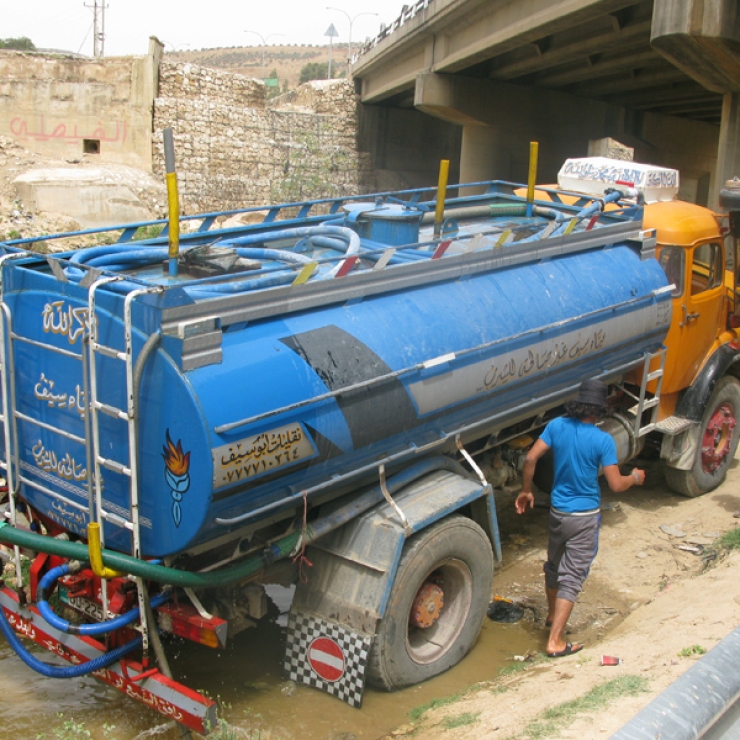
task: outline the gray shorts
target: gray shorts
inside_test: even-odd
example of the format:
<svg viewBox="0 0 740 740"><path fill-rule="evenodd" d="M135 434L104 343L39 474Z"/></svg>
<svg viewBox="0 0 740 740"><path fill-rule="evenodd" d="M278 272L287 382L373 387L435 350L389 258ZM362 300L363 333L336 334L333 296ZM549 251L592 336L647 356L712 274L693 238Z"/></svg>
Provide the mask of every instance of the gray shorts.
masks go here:
<svg viewBox="0 0 740 740"><path fill-rule="evenodd" d="M591 565L598 551L598 541L601 516L599 512L588 514L568 514L550 509L548 559L544 566L546 588L557 589L557 597L574 602L581 591Z"/></svg>

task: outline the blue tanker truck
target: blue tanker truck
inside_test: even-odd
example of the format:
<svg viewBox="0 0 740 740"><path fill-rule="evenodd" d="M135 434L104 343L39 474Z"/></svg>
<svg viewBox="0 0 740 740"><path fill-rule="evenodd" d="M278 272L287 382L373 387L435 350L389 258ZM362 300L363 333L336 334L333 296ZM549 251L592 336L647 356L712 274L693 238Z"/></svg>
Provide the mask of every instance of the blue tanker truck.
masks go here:
<svg viewBox="0 0 740 740"><path fill-rule="evenodd" d="M737 447L740 406L734 275L725 270L725 246L718 218L706 209L673 200L678 173L620 163L574 161L568 169L570 189L541 188L525 197L519 186L497 180L435 191L417 190L286 204L181 218L154 238L136 239L144 223L4 244L0 258L0 355L4 474L8 491L0 537L17 566L0 589L0 628L27 665L51 678L92 674L199 733L214 725L214 702L173 679L167 659L168 633L217 649L267 612L263 583L298 584L288 620L286 675L360 706L365 681L388 691L433 677L462 660L478 636L492 593L494 561L501 558L494 490L516 481L526 449L587 377L609 383L612 412L603 427L615 438L622 463L637 455L647 439L658 440L671 486L694 496L720 483ZM62 667L40 661L21 638L29 638L70 662ZM88 248L55 247L83 237L98 244ZM222 226L224 216L246 215L252 223ZM28 580L22 580L21 554L31 559Z"/></svg>

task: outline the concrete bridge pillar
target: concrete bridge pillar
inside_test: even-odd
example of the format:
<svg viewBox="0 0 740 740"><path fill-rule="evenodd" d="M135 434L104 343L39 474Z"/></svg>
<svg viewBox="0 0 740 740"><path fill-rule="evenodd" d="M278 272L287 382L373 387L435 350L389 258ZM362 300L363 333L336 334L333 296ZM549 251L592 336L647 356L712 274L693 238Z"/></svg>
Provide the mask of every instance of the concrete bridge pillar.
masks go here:
<svg viewBox="0 0 740 740"><path fill-rule="evenodd" d="M540 181L552 182L564 160L569 157L586 155L589 140L611 136L619 137L622 116L619 108L551 91L530 88L494 81L431 73L417 75L414 106L418 110L462 127L462 139L460 159L460 181L467 182L496 178L521 181L527 177L530 141L540 141Z"/></svg>
<svg viewBox="0 0 740 740"><path fill-rule="evenodd" d="M718 149L717 183L713 193L713 206L717 207L719 190L723 188L726 181L736 176L740 178L740 92L728 92L724 94L722 116Z"/></svg>
<svg viewBox="0 0 740 740"><path fill-rule="evenodd" d="M496 129L488 126L470 125L463 126L460 159L460 182L474 182L486 180L496 176L491 173L510 172L510 164L508 147L502 147L501 137L497 135Z"/></svg>
<svg viewBox="0 0 740 740"><path fill-rule="evenodd" d="M723 109L717 157L717 173L710 198L710 206L717 206L718 194L726 179L740 173L740 3L736 0L655 0L651 36L651 45L678 67L708 89L724 94Z"/></svg>

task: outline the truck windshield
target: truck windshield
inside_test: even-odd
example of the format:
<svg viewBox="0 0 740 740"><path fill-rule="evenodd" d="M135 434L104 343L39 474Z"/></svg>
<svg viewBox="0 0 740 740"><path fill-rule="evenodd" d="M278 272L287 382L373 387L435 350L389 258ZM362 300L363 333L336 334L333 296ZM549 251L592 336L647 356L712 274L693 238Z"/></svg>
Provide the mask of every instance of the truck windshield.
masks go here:
<svg viewBox="0 0 740 740"><path fill-rule="evenodd" d="M673 247L667 246L661 248L658 259L660 264L667 276L669 283L673 283L674 287L671 294L673 298L683 295L684 279L684 250L678 247Z"/></svg>

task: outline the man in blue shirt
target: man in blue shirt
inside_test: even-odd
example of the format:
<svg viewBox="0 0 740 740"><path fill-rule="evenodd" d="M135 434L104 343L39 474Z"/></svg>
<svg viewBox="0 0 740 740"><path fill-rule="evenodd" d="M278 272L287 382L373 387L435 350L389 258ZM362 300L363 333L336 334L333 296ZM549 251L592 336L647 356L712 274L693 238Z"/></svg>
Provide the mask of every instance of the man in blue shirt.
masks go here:
<svg viewBox="0 0 740 740"><path fill-rule="evenodd" d="M579 651L584 646L564 641L562 635L567 621L598 549L598 533L600 525L600 492L598 473L601 468L611 490L616 493L644 483L645 472L635 467L627 477L620 473L615 443L611 436L596 427L596 423L608 414L608 387L597 379L582 382L577 399L566 404L567 416L552 420L527 454L522 473L522 490L515 502L516 512L522 514L534 506L532 482L537 462L548 450L553 449L555 466L549 523L548 559L544 566L548 611L546 625L551 628L545 653L550 657L562 657Z"/></svg>

